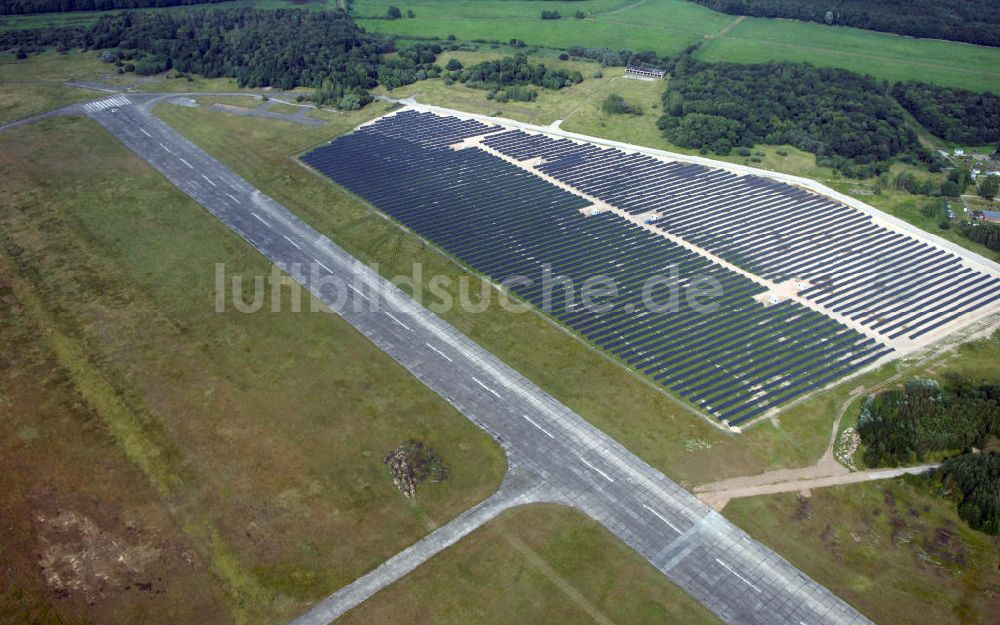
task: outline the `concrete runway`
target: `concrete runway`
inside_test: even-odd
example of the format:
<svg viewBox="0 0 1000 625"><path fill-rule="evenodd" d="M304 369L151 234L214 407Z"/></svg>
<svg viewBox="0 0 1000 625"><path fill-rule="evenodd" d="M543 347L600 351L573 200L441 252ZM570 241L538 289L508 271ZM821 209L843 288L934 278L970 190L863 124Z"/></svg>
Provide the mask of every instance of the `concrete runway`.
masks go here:
<svg viewBox="0 0 1000 625"><path fill-rule="evenodd" d="M325 600L292 623L296 625L325 625L508 507L532 501L549 501L576 507L597 520L722 619L731 624L787 625L860 624L869 620L613 440L399 290L151 114L154 102L167 96L128 95L112 104L65 109L91 116L176 185L271 260L291 274L374 343L504 445L512 469L497 494Z"/></svg>

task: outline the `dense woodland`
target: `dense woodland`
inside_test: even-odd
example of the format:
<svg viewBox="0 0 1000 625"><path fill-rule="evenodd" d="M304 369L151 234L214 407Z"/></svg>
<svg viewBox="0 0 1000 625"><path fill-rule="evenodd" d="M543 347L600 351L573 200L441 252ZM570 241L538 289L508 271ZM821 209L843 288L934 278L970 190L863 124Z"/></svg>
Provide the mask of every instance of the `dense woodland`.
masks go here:
<svg viewBox="0 0 1000 625"><path fill-rule="evenodd" d="M322 88L325 100L335 102L347 96L368 100L367 90L376 84L382 49L381 42L362 31L347 17L335 12L226 10L173 13L125 12L101 18L88 32L88 48L118 48L143 53L135 64L137 74L151 74L169 69L196 73L209 78L228 76L235 78L240 86L255 87L271 86L283 89L305 86Z"/></svg>
<svg viewBox="0 0 1000 625"><path fill-rule="evenodd" d="M994 0L729 0L690 0L716 10L730 14L774 18L786 18L835 25L847 26L919 37L946 39L993 46L1000 45L1000 4Z"/></svg>
<svg viewBox="0 0 1000 625"><path fill-rule="evenodd" d="M1000 96L992 93L980 93L910 81L893 85L892 94L919 122L936 135L946 140L968 145L994 144L1000 141Z"/></svg>
<svg viewBox="0 0 1000 625"><path fill-rule="evenodd" d="M866 399L856 427L864 445L864 460L870 466L892 466L915 463L944 454L953 454L933 476L945 487L943 491L956 499L960 516L974 528L993 534L1000 531L1000 455L979 452L991 439L1000 435L1000 382L974 383L953 376L942 386L931 380L911 380L902 388L885 391Z"/></svg>
<svg viewBox="0 0 1000 625"><path fill-rule="evenodd" d="M974 383L954 378L948 380L943 387L930 380L913 380L900 389L887 390L865 400L858 422L858 432L865 447L864 461L870 466L894 466L922 461L935 454L960 451L984 446L990 437L1000 434L1000 383Z"/></svg>
<svg viewBox="0 0 1000 625"><path fill-rule="evenodd" d="M195 73L209 78L232 77L243 87L272 87L286 89L303 86L316 88L315 100L346 108L357 108L371 100L368 90L380 81L391 87L436 75L442 70L433 63L441 48L435 45L424 45L400 51L399 57L387 62L382 53L394 51L394 42L363 32L351 19L339 12L315 12L296 10L261 11L248 9L180 12L125 12L104 16L88 29L40 29L36 31L7 31L0 35L0 47L36 48L52 45L115 50L137 74L153 74L172 69L182 73Z"/></svg>
<svg viewBox="0 0 1000 625"><path fill-rule="evenodd" d="M772 63L753 65L701 62L686 56L676 64L669 88L664 96L664 114L658 122L668 140L684 147L709 149L719 154L728 154L733 147L751 147L757 143L780 144L788 143L815 154L820 164L835 167L850 177L869 177L887 171L894 157L907 152L925 158L931 158L919 145L916 134L906 126L901 107L886 94L886 87L871 77L835 68L819 68L803 63Z"/></svg>
<svg viewBox="0 0 1000 625"><path fill-rule="evenodd" d="M36 14L41 13L82 11L102 11L141 8L152 8L209 4L224 2L230 0L4 0L0 5L0 15Z"/></svg>
<svg viewBox="0 0 1000 625"><path fill-rule="evenodd" d="M959 515L972 527L993 535L1000 534L1000 453L970 453L945 460L937 474L947 492L957 500Z"/></svg>

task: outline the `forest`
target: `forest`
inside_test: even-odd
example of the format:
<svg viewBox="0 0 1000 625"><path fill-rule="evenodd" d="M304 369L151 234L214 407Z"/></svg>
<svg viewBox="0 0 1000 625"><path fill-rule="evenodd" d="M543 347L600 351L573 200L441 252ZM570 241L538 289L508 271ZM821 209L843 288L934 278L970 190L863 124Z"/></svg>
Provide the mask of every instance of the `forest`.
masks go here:
<svg viewBox="0 0 1000 625"><path fill-rule="evenodd" d="M760 143L777 145L787 143L816 154L818 164L834 167L850 177L863 178L878 175L888 170L894 158L906 152L927 161L932 158L919 144L916 134L905 125L903 109L886 94L886 86L871 77L836 68L820 68L804 63L775 62L755 65L701 62L685 55L675 64L670 85L664 96L664 113L658 123L666 138L682 147L710 150L722 155L737 147L750 147Z"/></svg>
<svg viewBox="0 0 1000 625"><path fill-rule="evenodd" d="M1000 3L993 0L732 0L690 0L714 10L730 14L770 18L783 18L845 26L918 37L945 39L992 46L1000 46Z"/></svg>
<svg viewBox="0 0 1000 625"><path fill-rule="evenodd" d="M343 13L324 11L231 9L227 10L179 12L126 12L103 16L91 27L83 29L41 29L34 31L7 31L0 35L0 47L40 47L54 45L116 50L119 58L127 60L137 74L153 74L172 69L182 73L195 73L209 78L232 77L243 87L273 87L286 90L301 86L316 88L314 100L346 108L357 108L372 100L367 91L381 81L388 85L397 86L438 74L442 70L433 63L441 48L435 45L421 45L401 50L397 58L387 62L382 55L395 50L393 41L365 33Z"/></svg>
<svg viewBox="0 0 1000 625"><path fill-rule="evenodd" d="M935 454L956 452L984 446L990 437L1000 434L1000 383L974 383L955 377L947 379L943 386L932 380L913 379L901 388L888 390L866 399L858 420L858 432L865 446L864 459L868 466L897 466L923 461Z"/></svg>
<svg viewBox="0 0 1000 625"><path fill-rule="evenodd" d="M952 375L943 386L932 380L913 379L898 389L887 390L866 399L858 420L858 433L864 446L864 460L869 467L911 464L950 454L931 478L939 483L942 493L955 498L959 514L971 527L992 534L1000 533L1000 454L979 452L1000 434L1000 382L972 382Z"/></svg>
<svg viewBox="0 0 1000 625"><path fill-rule="evenodd" d="M0 15L10 15L82 11L103 11L140 8L154 8L218 3L229 0L4 0L0 5Z"/></svg>
<svg viewBox="0 0 1000 625"><path fill-rule="evenodd" d="M992 93L977 93L965 90L943 87L917 82L903 82L893 85L892 96L923 125L934 134L946 140L967 145L982 145L1000 142L1000 96Z"/></svg>
<svg viewBox="0 0 1000 625"><path fill-rule="evenodd" d="M971 453L947 459L936 473L946 492L955 498L958 504L959 515L972 527L993 535L1000 534L1000 466L1000 453Z"/></svg>

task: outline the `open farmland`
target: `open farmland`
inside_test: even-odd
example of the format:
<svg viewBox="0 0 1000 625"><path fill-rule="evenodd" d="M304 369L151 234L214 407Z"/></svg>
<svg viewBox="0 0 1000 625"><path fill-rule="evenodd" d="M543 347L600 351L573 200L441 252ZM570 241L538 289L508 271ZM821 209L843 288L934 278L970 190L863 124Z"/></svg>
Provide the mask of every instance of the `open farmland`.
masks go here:
<svg viewBox="0 0 1000 625"><path fill-rule="evenodd" d="M446 37L453 34L460 41L480 40L506 43L516 37L530 46L568 48L575 45L653 51L662 56L676 54L691 44L705 42L698 55L705 60L750 63L773 61L806 61L817 65L840 67L890 81L917 80L977 91L1000 91L1000 49L948 41L913 38L887 33L793 21L735 17L712 11L700 5L682 0L585 0L572 2L505 0L411 0L398 6L414 11L415 18L392 20L364 18L384 16L390 3L385 0L358 0L352 4L352 16L369 31L390 33L406 37ZM559 10L562 20L540 20L541 10ZM574 19L577 10L587 13L586 19Z"/></svg>
<svg viewBox="0 0 1000 625"><path fill-rule="evenodd" d="M1000 279L949 251L873 222L871 215L783 183L566 140L559 140L471 120L408 111L384 118L307 155L303 160L565 325L583 338L729 425L738 425L898 351L907 351L1000 302ZM654 309L679 289L710 282L719 286L715 306L702 310L687 297L685 305ZM600 275L616 286L596 306L580 300L561 281L567 279L577 288ZM895 274L869 262L872 249L906 262ZM932 289L914 273L930 267L935 281Z"/></svg>
<svg viewBox="0 0 1000 625"><path fill-rule="evenodd" d="M714 34L737 19L682 0L659 0L652 2L621 0L547 1L543 4L535 0L489 1L473 0L420 0L404 3L381 0L359 0L352 5L351 15L367 30L404 36L445 38L449 33L464 41L478 39L506 43L515 37L531 45L560 48L582 45L618 49L653 50L662 55L675 54L702 37ZM367 18L385 16L390 3L415 12L413 19L388 20ZM557 10L564 18L557 20L540 20L541 10ZM588 19L573 19L578 9L588 14Z"/></svg>
<svg viewBox="0 0 1000 625"><path fill-rule="evenodd" d="M713 62L760 63L771 61L809 62L819 66L839 67L892 82L915 80L979 92L987 91L1000 92L1000 49L956 42L916 38L843 27L829 27L820 24L782 20L747 18L721 37L708 41L697 54L700 59Z"/></svg>

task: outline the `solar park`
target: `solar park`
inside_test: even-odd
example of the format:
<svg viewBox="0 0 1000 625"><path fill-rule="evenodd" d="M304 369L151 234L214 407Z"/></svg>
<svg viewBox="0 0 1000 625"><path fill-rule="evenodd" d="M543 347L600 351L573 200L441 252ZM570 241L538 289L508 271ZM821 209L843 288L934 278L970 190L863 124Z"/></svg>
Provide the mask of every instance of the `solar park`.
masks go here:
<svg viewBox="0 0 1000 625"><path fill-rule="evenodd" d="M904 341L914 341L1000 302L1000 279L926 240L879 225L868 214L818 194L773 179L635 153L468 119L406 109L379 119L308 153L302 160L473 269L544 312L583 339L725 424L737 426L896 353ZM658 302L672 290L711 278L723 288L711 311L692 308L686 301L667 311L643 306L643 285L656 276L659 280L649 295ZM546 271L580 285L593 276L607 276L618 289L589 308L542 287Z"/></svg>

